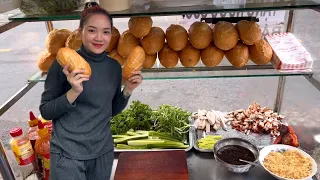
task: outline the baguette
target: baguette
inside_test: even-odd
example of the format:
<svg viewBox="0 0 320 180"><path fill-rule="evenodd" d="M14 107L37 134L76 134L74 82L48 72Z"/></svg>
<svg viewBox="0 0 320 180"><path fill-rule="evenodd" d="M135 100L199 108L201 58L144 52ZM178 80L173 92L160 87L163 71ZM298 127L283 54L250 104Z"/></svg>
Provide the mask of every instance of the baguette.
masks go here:
<svg viewBox="0 0 320 180"><path fill-rule="evenodd" d="M236 27L239 33L239 37L244 44L249 45L253 45L259 41L262 37L262 31L260 27L256 22L244 20L240 20L236 25Z"/></svg>
<svg viewBox="0 0 320 180"><path fill-rule="evenodd" d="M71 72L76 69L84 69L86 75L91 76L92 72L90 65L87 62L87 61L74 50L70 48L66 47L62 48L60 48L57 54L57 60L59 64L63 67L69 64L68 71Z"/></svg>
<svg viewBox="0 0 320 180"><path fill-rule="evenodd" d="M58 50L63 47L65 47L65 44L69 36L71 35L72 31L71 31L67 29L54 29L47 35L46 40L46 49L47 49L49 53L53 54L57 54Z"/></svg>
<svg viewBox="0 0 320 180"><path fill-rule="evenodd" d="M44 50L39 57L37 63L38 68L43 72L48 72L50 68L56 57L56 55L49 53L48 50Z"/></svg>
<svg viewBox="0 0 320 180"><path fill-rule="evenodd" d="M141 70L144 62L145 60L145 52L141 46L137 46L133 48L133 49L130 53L127 59L127 61L123 68L122 73L123 78L125 79L129 79L132 75L133 72L136 71Z"/></svg>
<svg viewBox="0 0 320 180"><path fill-rule="evenodd" d="M65 47L68 47L75 50L79 49L81 47L82 43L81 35L79 34L82 33L77 30L76 30L72 32L67 39L65 45Z"/></svg>
<svg viewBox="0 0 320 180"><path fill-rule="evenodd" d="M244 66L248 63L249 57L249 51L247 46L241 42L239 41L235 47L230 50L224 52L226 57L229 61L234 67L240 68Z"/></svg>
<svg viewBox="0 0 320 180"><path fill-rule="evenodd" d="M215 46L224 51L232 49L238 42L239 36L236 28L232 23L223 21L220 21L214 26L213 31L213 38Z"/></svg>
<svg viewBox="0 0 320 180"><path fill-rule="evenodd" d="M114 48L116 48L120 37L120 33L118 29L117 28L113 26L112 29L112 36L109 44L106 50L107 52L111 52Z"/></svg>
<svg viewBox="0 0 320 180"><path fill-rule="evenodd" d="M252 61L256 64L259 65L263 65L269 63L272 57L273 53L273 52L272 48L268 42L262 39L261 40L254 44L255 45L249 46L249 56Z"/></svg>

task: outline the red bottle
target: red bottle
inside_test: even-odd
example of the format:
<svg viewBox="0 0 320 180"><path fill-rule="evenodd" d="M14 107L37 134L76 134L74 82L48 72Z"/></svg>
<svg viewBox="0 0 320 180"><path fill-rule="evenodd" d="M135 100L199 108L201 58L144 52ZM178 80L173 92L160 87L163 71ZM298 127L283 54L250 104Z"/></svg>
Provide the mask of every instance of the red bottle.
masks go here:
<svg viewBox="0 0 320 180"><path fill-rule="evenodd" d="M43 172L43 180L49 180L50 172L50 140L51 136L48 131L48 130L39 119L38 124L38 133L39 137L36 141L35 148L36 153L40 155L42 160Z"/></svg>
<svg viewBox="0 0 320 180"><path fill-rule="evenodd" d="M31 110L29 113L29 118L28 122L29 126L28 132L29 138L33 148L34 150L35 143L38 138L39 137L37 132L38 128L38 120L35 116Z"/></svg>

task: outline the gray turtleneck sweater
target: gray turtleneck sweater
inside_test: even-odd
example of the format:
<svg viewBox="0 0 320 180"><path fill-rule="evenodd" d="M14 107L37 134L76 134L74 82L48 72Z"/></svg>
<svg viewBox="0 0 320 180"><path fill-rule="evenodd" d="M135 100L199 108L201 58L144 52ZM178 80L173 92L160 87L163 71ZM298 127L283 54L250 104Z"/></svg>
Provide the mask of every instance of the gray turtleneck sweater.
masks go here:
<svg viewBox="0 0 320 180"><path fill-rule="evenodd" d="M110 121L111 117L121 112L126 106L129 99L124 97L121 91L121 86L122 70L120 65L117 61L110 58L106 52L97 55L89 52L82 46L77 52L90 64L92 70L92 74L89 81L83 82L83 91L72 105L69 103L66 96L67 91L71 88L64 73L62 71L63 67L59 65L55 60L47 74L44 91L41 98L40 112L43 118L52 120L53 124L53 129L50 147L52 153L63 153L64 156L74 159L85 160L96 158L113 149L114 146L110 129Z"/></svg>

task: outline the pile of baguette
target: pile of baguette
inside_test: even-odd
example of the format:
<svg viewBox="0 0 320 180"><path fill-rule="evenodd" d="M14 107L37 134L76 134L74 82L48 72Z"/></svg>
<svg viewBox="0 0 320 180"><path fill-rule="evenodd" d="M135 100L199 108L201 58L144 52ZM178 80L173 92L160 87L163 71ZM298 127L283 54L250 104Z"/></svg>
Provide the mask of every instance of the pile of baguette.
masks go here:
<svg viewBox="0 0 320 180"><path fill-rule="evenodd" d="M57 57L59 50L64 47L67 47L71 49L75 50L79 49L82 43L78 30L71 31L68 29L62 28L64 29L54 29L47 35L45 45L46 45L46 49L42 52L38 59L38 60L37 64L39 69L44 72L47 72L51 66L53 62Z"/></svg>
<svg viewBox="0 0 320 180"><path fill-rule="evenodd" d="M220 21L211 28L206 22L194 22L187 31L183 26L176 24L172 24L164 30L154 25L151 17L131 17L128 23L128 29L121 34L117 30L113 31L113 36L108 51L113 58L117 60L124 66L127 56L135 46L141 46L145 53L145 60L143 64L143 68L152 68L158 58L161 65L167 68L173 68L180 62L185 67L194 67L200 60L206 67L214 67L220 64L224 55L234 67L240 68L246 65L250 58L256 65L263 65L269 63L272 57L273 52L271 47L268 42L262 39L262 34L261 29L257 23L252 21L242 20L235 24L223 21Z"/></svg>
<svg viewBox="0 0 320 180"><path fill-rule="evenodd" d="M109 45L106 50L111 57L119 62L123 67L125 76L129 76L131 71L143 68L152 68L158 57L160 64L166 68L174 68L179 62L185 67L193 67L201 61L206 67L214 67L220 64L224 55L234 67L240 68L246 65L250 58L256 65L263 65L269 63L272 57L273 52L271 47L268 42L262 39L262 34L261 29L257 23L252 21L242 20L235 24L229 22L221 21L216 24L212 27L204 22L194 22L187 31L183 26L176 24L172 24L164 30L154 25L151 17L148 16L144 17L131 17L128 22L128 29L121 33L116 27L112 27L112 37ZM38 63L39 69L46 72L48 70L56 56L58 49L64 47L68 47L75 50L79 48L82 43L77 30L72 32L66 29L56 29L49 33L46 42L46 49L39 58Z"/></svg>

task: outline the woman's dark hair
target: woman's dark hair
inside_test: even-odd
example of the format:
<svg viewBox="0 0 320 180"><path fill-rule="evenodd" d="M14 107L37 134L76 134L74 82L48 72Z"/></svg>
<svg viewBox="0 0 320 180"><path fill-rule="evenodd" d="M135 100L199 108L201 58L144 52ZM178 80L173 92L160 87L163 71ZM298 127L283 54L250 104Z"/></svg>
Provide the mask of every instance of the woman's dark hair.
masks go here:
<svg viewBox="0 0 320 180"><path fill-rule="evenodd" d="M83 29L84 24L88 21L89 17L94 14L102 14L108 17L109 20L111 25L111 29L112 31L113 23L112 18L110 14L104 9L99 6L96 2L87 2L85 5L84 10L82 12L80 22L79 28L82 29Z"/></svg>

